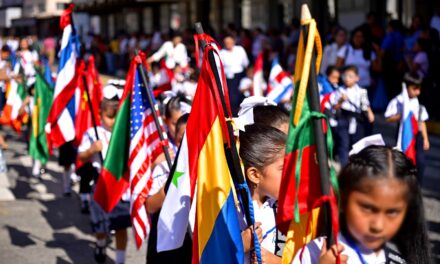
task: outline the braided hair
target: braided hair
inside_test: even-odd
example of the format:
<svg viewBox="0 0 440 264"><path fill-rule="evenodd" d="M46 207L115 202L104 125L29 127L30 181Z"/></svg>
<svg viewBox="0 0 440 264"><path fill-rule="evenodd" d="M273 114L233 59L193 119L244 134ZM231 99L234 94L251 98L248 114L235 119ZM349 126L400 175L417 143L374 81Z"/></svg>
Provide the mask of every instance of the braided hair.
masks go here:
<svg viewBox="0 0 440 264"><path fill-rule="evenodd" d="M342 170L339 176L340 191L342 195L342 202L352 192L357 190L362 191L365 180L370 178L371 180L389 177L395 178L405 183L408 188L407 195L408 208L403 222L398 232L393 238L391 242L395 244L407 263L423 264L430 263L429 243L427 237L427 232L424 214L423 202L420 188L417 181L417 171L412 161L400 151L384 146L369 146L357 154L350 156L349 162Z"/></svg>

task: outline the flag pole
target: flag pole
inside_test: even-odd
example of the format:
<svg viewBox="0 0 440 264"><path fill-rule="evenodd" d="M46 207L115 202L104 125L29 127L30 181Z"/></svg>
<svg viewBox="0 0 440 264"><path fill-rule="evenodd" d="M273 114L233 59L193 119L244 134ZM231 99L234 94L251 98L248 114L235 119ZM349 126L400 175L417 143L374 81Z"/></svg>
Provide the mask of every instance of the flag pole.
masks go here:
<svg viewBox="0 0 440 264"><path fill-rule="evenodd" d="M83 72L81 77L83 83L87 98L88 104L90 110L92 122L96 139L96 142L100 140L97 129L97 124L95 118L94 110L90 99L90 95L86 78ZM70 14L70 18L72 30L73 35L78 36L77 33L74 23L73 13L73 9ZM104 159L103 156L102 151L99 151L99 157L102 165L104 163ZM81 60L84 60L83 55L84 54L78 54L81 56L79 56Z"/></svg>
<svg viewBox="0 0 440 264"><path fill-rule="evenodd" d="M322 195L326 196L330 195L330 178L329 163L325 137L323 127L322 119L316 117L312 117L312 122L317 150L317 161L319 166L320 180ZM316 66L316 51L313 49L310 64L310 68L309 77L307 85L307 93L310 103L311 111L320 112L319 90L317 81ZM327 239L327 248L330 248L334 241L332 230L331 213L330 202L325 202L323 209L323 219L326 228L325 232ZM301 13L301 20L308 20L312 18L309 10L306 4L303 3ZM302 30L304 34L304 46L307 46L307 42L309 31L309 25L303 25Z"/></svg>
<svg viewBox="0 0 440 264"><path fill-rule="evenodd" d="M241 168L240 161L235 141L233 140L234 136L231 122L232 121L227 121L227 127L231 145L230 147L226 147L226 151L225 152L228 163L233 181L239 184L246 184L246 182ZM223 87L217 68L213 51L208 51L208 54L207 54L210 65L213 70L213 74L219 91L221 102L225 117L228 120L232 118L227 110ZM249 227L254 224L252 220L251 215L249 208L249 203L250 203L248 194L246 190L242 188L238 188L243 205L244 209L244 213ZM203 28L201 23L197 22L195 25L195 29L197 34L204 34ZM199 40L201 45L202 51L209 44L204 40Z"/></svg>
<svg viewBox="0 0 440 264"><path fill-rule="evenodd" d="M148 101L150 105L152 108L152 113L154 120L159 136L164 154L169 168L171 169L172 167L172 162L170 154L168 148L168 144L165 144L165 140L164 136L162 132L162 128L160 124L159 118L156 111L157 106L158 105L154 104L153 97L153 95L150 88L149 87L148 83L148 78L146 74L145 69L142 63L139 63L137 66L141 76L143 84L146 90Z"/></svg>

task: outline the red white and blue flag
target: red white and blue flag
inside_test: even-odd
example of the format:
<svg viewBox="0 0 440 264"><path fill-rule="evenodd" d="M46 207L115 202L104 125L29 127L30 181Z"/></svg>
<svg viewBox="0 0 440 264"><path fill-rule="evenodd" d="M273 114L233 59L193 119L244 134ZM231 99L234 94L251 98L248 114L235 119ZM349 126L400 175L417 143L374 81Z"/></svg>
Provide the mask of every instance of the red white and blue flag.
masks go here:
<svg viewBox="0 0 440 264"><path fill-rule="evenodd" d="M267 96L268 98L276 103L280 103L283 99L288 100L292 96L293 90L293 83L289 73L283 70L277 58L275 58L272 63L271 70L269 76L269 82Z"/></svg>
<svg viewBox="0 0 440 264"><path fill-rule="evenodd" d="M264 53L260 52L255 62L254 69L253 80L253 84L251 92L253 96L263 96L263 91L265 88L265 83L263 75L263 54Z"/></svg>
<svg viewBox="0 0 440 264"><path fill-rule="evenodd" d="M145 206L145 200L151 188L152 182L151 164L163 151L157 128L153 116L152 111L156 111L159 117L161 116L155 107L150 105L148 101L147 92L148 92L141 81L140 71L136 71L134 81L132 97L130 123L130 137L129 160L131 203L131 214L136 243L139 247L140 242L144 240L149 232L150 228ZM163 129L162 127L162 132L165 138L166 136Z"/></svg>
<svg viewBox="0 0 440 264"><path fill-rule="evenodd" d="M70 5L63 13L60 20L60 26L63 31L61 46L58 75L55 86L53 103L47 120L48 123L46 131L48 132L48 139L51 147L58 147L65 143L74 139L75 137L75 118L77 110L77 105L75 92L79 92L77 88L77 80L76 76L77 66L77 62L79 51L79 42L74 27L71 20L71 16L74 6Z"/></svg>
<svg viewBox="0 0 440 264"><path fill-rule="evenodd" d="M406 86L404 85L402 90L403 104L403 109L399 129L398 139L397 143L397 147L409 157L415 164L416 162L416 138L418 131L418 122L414 113L410 107L410 98L409 98Z"/></svg>

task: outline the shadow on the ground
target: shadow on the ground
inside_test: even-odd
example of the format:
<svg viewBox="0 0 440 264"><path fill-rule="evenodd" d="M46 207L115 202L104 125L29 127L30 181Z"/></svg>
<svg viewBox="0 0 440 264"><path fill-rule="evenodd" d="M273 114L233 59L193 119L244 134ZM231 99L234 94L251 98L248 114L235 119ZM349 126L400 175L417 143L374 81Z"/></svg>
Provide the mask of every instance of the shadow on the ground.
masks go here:
<svg viewBox="0 0 440 264"><path fill-rule="evenodd" d="M31 238L31 234L29 232L25 232L18 229L9 225L7 225L3 228L7 229L12 244L16 246L22 247L26 247L31 245L35 245L37 243Z"/></svg>
<svg viewBox="0 0 440 264"><path fill-rule="evenodd" d="M62 264L66 263L80 263L78 264L94 263L93 258L93 251L94 247L92 242L88 240L80 239L72 234L68 233L54 233L54 239L46 243L46 247L51 248L58 248L64 250L71 262L69 262L61 258L57 257L56 263ZM111 259L107 258L107 263L114 263Z"/></svg>

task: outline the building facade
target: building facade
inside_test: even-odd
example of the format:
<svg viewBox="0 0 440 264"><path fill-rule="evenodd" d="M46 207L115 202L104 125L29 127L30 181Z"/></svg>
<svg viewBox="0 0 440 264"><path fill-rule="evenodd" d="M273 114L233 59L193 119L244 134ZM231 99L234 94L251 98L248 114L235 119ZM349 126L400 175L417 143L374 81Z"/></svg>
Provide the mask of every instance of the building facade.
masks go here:
<svg viewBox="0 0 440 264"><path fill-rule="evenodd" d="M12 24L12 20L15 19L19 18L22 16L22 12L23 0L2 0L4 1L0 1L0 32L3 35L9 34L14 32L10 32L10 29Z"/></svg>

